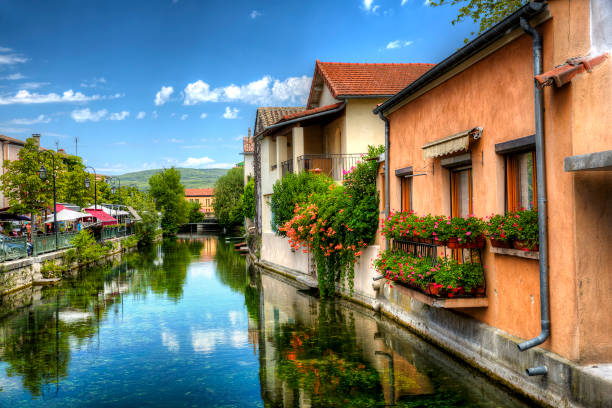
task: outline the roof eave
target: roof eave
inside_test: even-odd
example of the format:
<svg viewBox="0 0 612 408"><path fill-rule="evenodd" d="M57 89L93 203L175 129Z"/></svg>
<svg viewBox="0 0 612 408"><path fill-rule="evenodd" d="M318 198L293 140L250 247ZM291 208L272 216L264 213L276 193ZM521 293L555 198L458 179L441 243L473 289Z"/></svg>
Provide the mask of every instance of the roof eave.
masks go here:
<svg viewBox="0 0 612 408"><path fill-rule="evenodd" d="M272 131L292 124L323 116L330 115L337 113L343 110L346 106L346 99L341 105L336 108L324 111L311 114L312 115L303 116L283 122L278 122L264 129L257 137L262 138L267 135Z"/></svg>
<svg viewBox="0 0 612 408"><path fill-rule="evenodd" d="M519 27L521 17L530 19L547 10L547 3L545 0L541 2L530 2L486 31L457 51L427 71L420 77L405 88L391 97L372 111L376 114L382 112L384 113L432 82L486 48L515 29Z"/></svg>

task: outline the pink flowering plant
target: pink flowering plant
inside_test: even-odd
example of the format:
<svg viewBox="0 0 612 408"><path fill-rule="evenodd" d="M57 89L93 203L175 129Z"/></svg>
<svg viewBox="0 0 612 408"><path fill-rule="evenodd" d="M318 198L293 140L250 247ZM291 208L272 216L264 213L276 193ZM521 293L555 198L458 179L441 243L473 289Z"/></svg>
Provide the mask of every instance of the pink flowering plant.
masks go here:
<svg viewBox="0 0 612 408"><path fill-rule="evenodd" d="M523 245L523 250L532 250L539 246L539 238L538 213L537 209L526 210L524 209L520 209L517 211L506 215L505 220L505 228L507 231L510 238L516 241L520 241Z"/></svg>
<svg viewBox="0 0 612 408"><path fill-rule="evenodd" d="M503 215L499 214L492 214L491 216L487 217L485 229L486 235L491 239L499 241L503 241L507 242L511 240L511 237L506 226L507 217Z"/></svg>
<svg viewBox="0 0 612 408"><path fill-rule="evenodd" d="M474 216L470 216L466 218L434 215L429 214L424 216L419 216L412 212L393 212L382 222L380 234L390 239L413 239L418 238L431 240L435 243L443 244L451 238L455 238L459 242L465 243L469 242L473 242L483 236L485 224L481 219Z"/></svg>

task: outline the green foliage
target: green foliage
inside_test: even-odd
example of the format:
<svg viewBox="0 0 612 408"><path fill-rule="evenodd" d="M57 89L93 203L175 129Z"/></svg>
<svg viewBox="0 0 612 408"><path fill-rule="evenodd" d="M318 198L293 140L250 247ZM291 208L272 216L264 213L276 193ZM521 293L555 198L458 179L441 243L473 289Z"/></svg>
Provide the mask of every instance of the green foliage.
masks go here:
<svg viewBox="0 0 612 408"><path fill-rule="evenodd" d="M85 264L106 256L110 249L105 245L101 245L97 243L91 233L87 230L82 230L70 241L76 252L76 259L78 263Z"/></svg>
<svg viewBox="0 0 612 408"><path fill-rule="evenodd" d="M215 214L221 226L226 227L233 227L242 223L244 217L242 204L243 202L242 197L244 190L244 178L243 173L244 169L241 167L236 167L229 170L226 175L219 178L216 183L214 189L215 198L213 206Z"/></svg>
<svg viewBox="0 0 612 408"><path fill-rule="evenodd" d="M527 210L522 210L507 214L505 218L505 228L510 239L517 241L522 241L525 250L535 249L534 248L539 245L539 234L538 213L537 209Z"/></svg>
<svg viewBox="0 0 612 408"><path fill-rule="evenodd" d="M431 0L428 4L434 7L445 5L449 5L454 6L459 4L463 5L459 9L459 13L456 18L452 23L452 26L466 19L470 19L475 23L479 24L479 34L490 28L528 2L528 0ZM464 42L469 42L466 38ZM471 34L474 35L473 31Z"/></svg>
<svg viewBox="0 0 612 408"><path fill-rule="evenodd" d="M196 201L197 202L188 202L188 222L191 223L198 223L203 222L206 217L206 215L200 211L201 207L200 203Z"/></svg>
<svg viewBox="0 0 612 408"><path fill-rule="evenodd" d="M138 238L136 235L132 235L128 237L123 241L123 247L126 248L133 248L137 246L138 244Z"/></svg>
<svg viewBox="0 0 612 408"><path fill-rule="evenodd" d="M285 232L278 229L293 217L296 204L307 202L311 195L325 194L328 190L330 185L334 183L332 179L326 176L308 172L302 172L296 175L292 173L288 174L283 178L275 183L273 187L273 193L270 204L272 214L271 229L284 237Z"/></svg>
<svg viewBox="0 0 612 408"><path fill-rule="evenodd" d="M294 216L278 229L287 235L293 248L298 250L305 246L304 252L313 251L316 262L320 296L325 297L333 295L335 291L335 284L339 283L343 286L348 283L350 292L353 292L354 264L362 254L362 250L374 239L378 222L379 200L375 182L379 163L374 159L381 154L382 147L374 148L370 146L368 156L344 174L344 186L338 186L323 176L308 176L315 179L310 185L317 187L317 191L312 192L298 190L294 200L305 196L306 202L290 202L290 192L295 191L287 188L275 190L275 195L279 195L276 200L283 203L285 212L287 208L294 208ZM293 180L288 186L296 185Z"/></svg>
<svg viewBox="0 0 612 408"><path fill-rule="evenodd" d="M244 215L244 217L251 219L255 219L255 183L253 178L250 178L244 188L244 192L242 198L242 204Z"/></svg>
<svg viewBox="0 0 612 408"><path fill-rule="evenodd" d="M419 216L412 212L392 212L382 224L380 234L390 239L429 239L436 243L443 244L447 242L450 238L454 238L460 243L473 242L483 237L486 225L484 221L474 216L462 217L453 217L429 214L425 216Z"/></svg>
<svg viewBox="0 0 612 408"><path fill-rule="evenodd" d="M180 173L176 168L172 167L163 171L164 172L154 174L149 180L150 192L155 201L156 209L162 212L161 226L165 236L175 236L178 231L179 226L185 224L188 220L188 210L187 206L188 202L184 198L184 187L181 183L181 177Z"/></svg>
<svg viewBox="0 0 612 408"><path fill-rule="evenodd" d="M61 277L63 273L68 268L65 266L56 264L54 260L48 260L44 261L40 271L43 277L47 279L50 278L54 278Z"/></svg>
<svg viewBox="0 0 612 408"><path fill-rule="evenodd" d="M218 178L226 174L228 170L224 169L204 169L178 168L177 169L181 174L181 183L187 188L208 188L213 187ZM133 184L141 191L148 190L150 186L148 182L149 178L155 174L162 172L165 169L155 169L129 173L121 175L122 184L128 185Z"/></svg>

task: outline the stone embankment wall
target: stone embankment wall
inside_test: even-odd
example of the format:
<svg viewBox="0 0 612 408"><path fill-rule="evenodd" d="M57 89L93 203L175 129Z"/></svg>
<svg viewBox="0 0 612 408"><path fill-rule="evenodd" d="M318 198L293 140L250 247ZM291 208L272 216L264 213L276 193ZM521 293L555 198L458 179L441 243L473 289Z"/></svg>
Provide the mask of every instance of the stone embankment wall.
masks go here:
<svg viewBox="0 0 612 408"><path fill-rule="evenodd" d="M0 264L0 297L36 284L47 284L49 281L41 274L41 269L45 261L52 260L59 265L63 265L64 256L69 249L53 252L33 257L6 262ZM112 250L108 253L107 258L124 251L123 241L128 237L122 237L106 241L113 244ZM68 269L71 270L77 269L82 266L74 262Z"/></svg>

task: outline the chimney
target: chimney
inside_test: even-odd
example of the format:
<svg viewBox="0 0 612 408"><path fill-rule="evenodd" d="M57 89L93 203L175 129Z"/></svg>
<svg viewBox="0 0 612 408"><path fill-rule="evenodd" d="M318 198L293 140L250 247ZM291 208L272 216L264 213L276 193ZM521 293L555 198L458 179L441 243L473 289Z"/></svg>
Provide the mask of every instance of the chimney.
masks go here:
<svg viewBox="0 0 612 408"><path fill-rule="evenodd" d="M34 134L32 134L32 138L34 138L35 143L37 147L40 147L40 134L36 133Z"/></svg>
<svg viewBox="0 0 612 408"><path fill-rule="evenodd" d="M251 136L251 129L249 126L248 131L248 137L250 140Z"/></svg>

